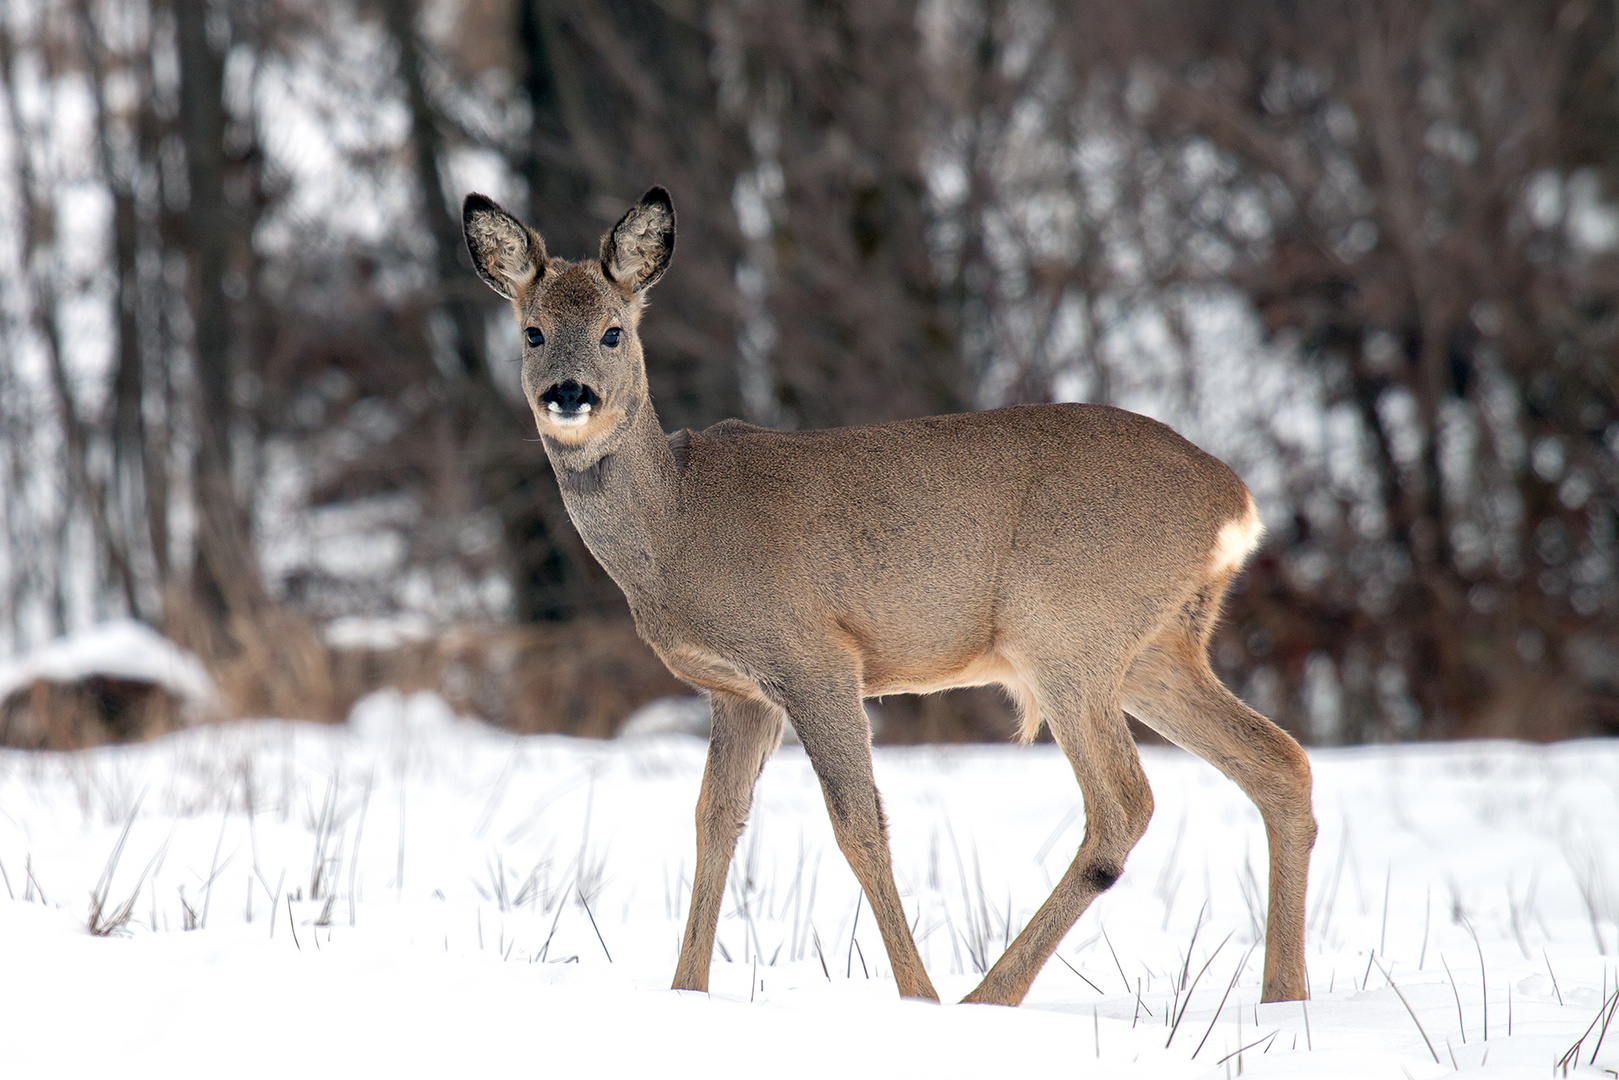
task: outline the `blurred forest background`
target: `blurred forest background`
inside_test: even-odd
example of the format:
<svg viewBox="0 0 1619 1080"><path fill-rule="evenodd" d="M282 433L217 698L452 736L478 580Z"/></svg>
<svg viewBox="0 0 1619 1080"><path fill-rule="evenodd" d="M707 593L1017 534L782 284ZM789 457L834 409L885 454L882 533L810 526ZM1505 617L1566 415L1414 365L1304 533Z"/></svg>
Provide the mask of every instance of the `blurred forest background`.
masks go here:
<svg viewBox="0 0 1619 1080"><path fill-rule="evenodd" d="M639 703L682 690L635 640L621 596L572 532L517 388L518 339L507 308L472 275L459 235L459 199L476 188L528 219L556 253L579 257L650 183L668 186L680 211L680 250L643 326L655 401L666 427L705 426L732 415L779 427L834 426L1040 400L1104 401L1159 416L1235 467L1260 498L1270 537L1229 601L1215 666L1248 701L1311 743L1499 734L1542 739L1619 730L1619 5L1578 0L1140 0L6 0L0 50L0 657L110 617L136 617L200 653L226 692L227 713L339 719L357 694L388 681L428 686L512 728L607 734ZM1002 738L1011 728L994 693L966 692L878 705L883 739Z"/></svg>

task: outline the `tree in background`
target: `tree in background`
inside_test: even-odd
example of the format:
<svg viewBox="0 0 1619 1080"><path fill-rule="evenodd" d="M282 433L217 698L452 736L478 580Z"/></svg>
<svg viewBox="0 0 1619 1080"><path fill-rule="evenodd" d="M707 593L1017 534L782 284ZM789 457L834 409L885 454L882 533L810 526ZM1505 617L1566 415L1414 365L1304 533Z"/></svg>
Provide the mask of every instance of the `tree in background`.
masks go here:
<svg viewBox="0 0 1619 1080"><path fill-rule="evenodd" d="M1293 527L1276 537L1238 606L1233 636L1278 657L1295 687L1313 676L1342 684L1342 739L1414 734L1555 734L1618 728L1615 558L1619 433L1611 211L1596 210L1593 195L1616 177L1616 126L1612 6L1478 2L1304 7L1279 15L1263 4L1232 19L1191 22L1181 50L1158 69L1163 106L1154 123L1209 139L1241 173L1273 186L1272 231L1231 273L1275 335L1284 335L1321 382L1324 409L1354 437L1358 470L1295 485Z"/></svg>
<svg viewBox="0 0 1619 1080"><path fill-rule="evenodd" d="M9 8L1 26L5 364L0 374L4 605L11 643L120 611L166 626L242 676L244 709L318 712L332 695L314 627L351 615L539 623L625 620L624 602L569 525L518 393L511 318L471 276L457 233L460 196L477 186L524 212L556 254L586 258L623 208L653 182L669 186L682 213L679 267L659 288L645 329L653 390L666 425L705 426L731 414L782 427L867 423L965 408L1082 397L1155 413L1233 463L1263 499L1272 539L1234 595L1215 659L1257 707L1318 741L1490 732L1553 736L1619 725L1615 328L1619 103L1613 10L1581 3L1167 4L759 0L397 0L329 5L41 0ZM913 706L915 730L954 730L991 707L981 698Z"/></svg>

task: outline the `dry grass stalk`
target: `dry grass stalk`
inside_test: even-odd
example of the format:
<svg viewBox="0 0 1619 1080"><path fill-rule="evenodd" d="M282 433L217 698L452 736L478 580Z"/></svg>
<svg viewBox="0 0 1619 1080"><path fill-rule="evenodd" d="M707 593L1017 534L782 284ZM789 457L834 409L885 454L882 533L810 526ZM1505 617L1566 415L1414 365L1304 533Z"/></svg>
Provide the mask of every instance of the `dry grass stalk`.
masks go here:
<svg viewBox="0 0 1619 1080"><path fill-rule="evenodd" d="M250 610L232 610L223 621L211 617L191 593L178 588L169 590L165 605L165 632L173 641L197 654L213 676L222 695L224 715L229 718L281 717L330 722L343 719L334 691L330 652L310 623L269 601L252 605Z"/></svg>
<svg viewBox="0 0 1619 1080"><path fill-rule="evenodd" d="M133 907L145 882L167 849L167 840L145 867L125 900L115 907L108 908L111 886L144 794L132 808L92 893L87 925L89 932L96 936L109 936L122 932L131 919Z"/></svg>

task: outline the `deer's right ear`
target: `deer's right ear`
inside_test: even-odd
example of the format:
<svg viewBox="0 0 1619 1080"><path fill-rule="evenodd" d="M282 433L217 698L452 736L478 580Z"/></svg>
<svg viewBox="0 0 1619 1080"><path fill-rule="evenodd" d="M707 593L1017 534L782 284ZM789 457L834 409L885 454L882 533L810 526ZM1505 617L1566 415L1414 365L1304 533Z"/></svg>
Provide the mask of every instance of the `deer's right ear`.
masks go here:
<svg viewBox="0 0 1619 1080"><path fill-rule="evenodd" d="M463 208L463 233L475 268L481 279L503 297L515 301L545 273L546 254L543 239L484 195L473 193L466 197Z"/></svg>

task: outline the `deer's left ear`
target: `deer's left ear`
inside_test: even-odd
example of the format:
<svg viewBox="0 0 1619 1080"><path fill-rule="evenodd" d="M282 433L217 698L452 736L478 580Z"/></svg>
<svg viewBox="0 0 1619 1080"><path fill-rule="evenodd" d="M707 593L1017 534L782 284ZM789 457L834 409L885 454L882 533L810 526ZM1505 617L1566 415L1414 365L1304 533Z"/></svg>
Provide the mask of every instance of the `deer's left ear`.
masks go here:
<svg viewBox="0 0 1619 1080"><path fill-rule="evenodd" d="M602 239L600 260L603 274L630 295L639 294L659 280L669 265L675 242L675 212L668 192L659 185L649 190Z"/></svg>

